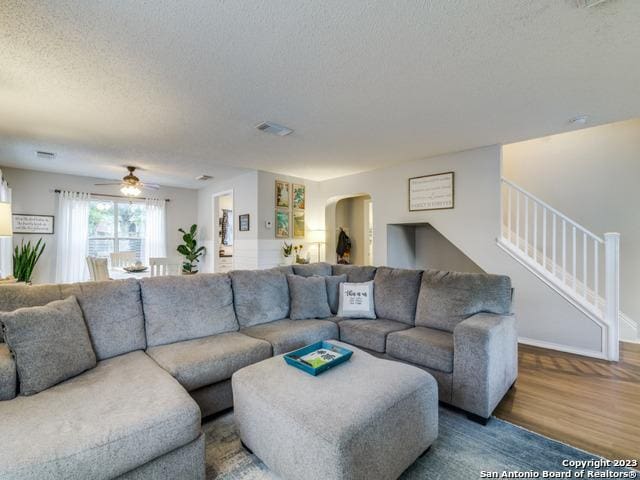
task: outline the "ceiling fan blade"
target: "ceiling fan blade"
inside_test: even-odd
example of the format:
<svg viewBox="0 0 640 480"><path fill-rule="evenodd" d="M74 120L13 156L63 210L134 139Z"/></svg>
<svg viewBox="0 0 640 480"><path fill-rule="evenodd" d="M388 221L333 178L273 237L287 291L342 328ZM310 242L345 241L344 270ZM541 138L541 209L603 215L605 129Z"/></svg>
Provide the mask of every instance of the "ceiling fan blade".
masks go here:
<svg viewBox="0 0 640 480"><path fill-rule="evenodd" d="M122 182L113 182L109 183L96 183L93 185L98 186L106 186L117 185L121 185Z"/></svg>
<svg viewBox="0 0 640 480"><path fill-rule="evenodd" d="M156 190L160 189L160 186L156 184L146 184L146 182L142 188L147 189L151 189Z"/></svg>

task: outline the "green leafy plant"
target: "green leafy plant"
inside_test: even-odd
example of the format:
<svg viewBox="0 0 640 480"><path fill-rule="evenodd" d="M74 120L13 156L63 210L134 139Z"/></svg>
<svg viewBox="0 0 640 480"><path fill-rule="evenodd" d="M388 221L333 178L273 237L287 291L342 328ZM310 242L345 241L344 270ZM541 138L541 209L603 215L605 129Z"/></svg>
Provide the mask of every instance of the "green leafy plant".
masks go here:
<svg viewBox="0 0 640 480"><path fill-rule="evenodd" d="M198 247L196 238L197 236L197 225L193 224L188 232L179 227L178 231L183 234L183 238L184 244L178 246L176 251L185 257L185 261L183 263L183 273L198 273L197 265L196 265L200 258L205 252L205 246Z"/></svg>
<svg viewBox="0 0 640 480"><path fill-rule="evenodd" d="M284 257L288 257L291 256L293 249L293 244L287 244L287 242L283 242L282 251L283 251L283 255Z"/></svg>
<svg viewBox="0 0 640 480"><path fill-rule="evenodd" d="M40 238L33 247L30 241L25 244L22 240L20 246L16 246L14 250L13 261L13 273L15 278L19 281L29 283L35 267L45 248L45 245Z"/></svg>

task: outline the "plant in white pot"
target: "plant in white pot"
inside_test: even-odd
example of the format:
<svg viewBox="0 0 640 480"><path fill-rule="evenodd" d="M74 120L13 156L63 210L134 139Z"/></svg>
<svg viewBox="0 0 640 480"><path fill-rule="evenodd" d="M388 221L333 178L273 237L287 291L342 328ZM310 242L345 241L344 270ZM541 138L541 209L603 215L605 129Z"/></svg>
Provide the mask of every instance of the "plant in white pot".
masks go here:
<svg viewBox="0 0 640 480"><path fill-rule="evenodd" d="M13 257L13 274L17 281L20 282L31 283L31 278L36 265L44 250L45 246L41 237L33 247L30 240L26 244L22 240L20 246L15 246Z"/></svg>
<svg viewBox="0 0 640 480"><path fill-rule="evenodd" d="M194 274L198 272L197 265L200 258L205 252L206 250L204 246L198 247L196 238L197 236L197 225L193 224L188 232L187 232L181 228L178 229L183 235L184 244L178 246L177 251L186 258L183 263L182 272L184 274Z"/></svg>

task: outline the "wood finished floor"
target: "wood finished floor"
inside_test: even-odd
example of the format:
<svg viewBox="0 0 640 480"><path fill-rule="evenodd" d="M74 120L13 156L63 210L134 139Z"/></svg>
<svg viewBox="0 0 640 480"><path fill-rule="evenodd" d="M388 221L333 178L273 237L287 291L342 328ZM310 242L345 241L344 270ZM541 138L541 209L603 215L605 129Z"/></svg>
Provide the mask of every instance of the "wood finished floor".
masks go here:
<svg viewBox="0 0 640 480"><path fill-rule="evenodd" d="M621 343L619 363L615 363L524 345L519 345L519 376L515 386L502 401L494 413L497 417L546 436L610 459L640 459L640 344Z"/></svg>

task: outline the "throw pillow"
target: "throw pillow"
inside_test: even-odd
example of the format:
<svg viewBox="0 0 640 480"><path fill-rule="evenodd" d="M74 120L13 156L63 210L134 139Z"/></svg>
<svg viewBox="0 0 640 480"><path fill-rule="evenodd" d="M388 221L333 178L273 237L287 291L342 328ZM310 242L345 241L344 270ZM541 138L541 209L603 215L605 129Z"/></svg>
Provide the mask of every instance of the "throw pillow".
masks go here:
<svg viewBox="0 0 640 480"><path fill-rule="evenodd" d="M328 301L331 311L334 315L338 313L339 304L340 284L347 281L347 277L347 274L337 275L321 277L325 279Z"/></svg>
<svg viewBox="0 0 640 480"><path fill-rule="evenodd" d="M0 312L0 321L4 329L5 340L15 358L21 395L33 395L96 366L96 360L82 312L74 295L65 299L51 302L44 306L21 308L12 312Z"/></svg>
<svg viewBox="0 0 640 480"><path fill-rule="evenodd" d="M337 316L345 318L351 318L376 319L374 303L374 281L369 281L362 283L340 283L339 306Z"/></svg>
<svg viewBox="0 0 640 480"><path fill-rule="evenodd" d="M290 318L293 320L298 320L320 318L326 318L331 316L331 311L328 303L327 292L324 278L316 276L314 277L303 277L295 275L287 275L290 297Z"/></svg>

